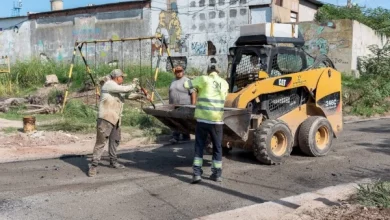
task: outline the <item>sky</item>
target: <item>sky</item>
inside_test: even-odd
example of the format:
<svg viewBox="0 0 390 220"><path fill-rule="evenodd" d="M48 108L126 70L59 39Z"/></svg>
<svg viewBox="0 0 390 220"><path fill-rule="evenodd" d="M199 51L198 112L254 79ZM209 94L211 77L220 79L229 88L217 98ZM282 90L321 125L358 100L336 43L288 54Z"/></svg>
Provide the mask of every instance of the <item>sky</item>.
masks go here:
<svg viewBox="0 0 390 220"><path fill-rule="evenodd" d="M50 11L50 0L23 0L23 6L21 11L21 15L25 15L29 12L39 12ZM109 0L64 0L64 8L66 9L70 8L87 6L89 4L98 4L113 3L121 1L119 0L113 0L115 1ZM377 7L379 6L390 9L390 0L353 0L353 3L357 3L357 4L369 7ZM11 16L12 12L13 5L15 0L0 0L1 4L0 11L0 17L7 17ZM339 5L346 5L347 0L322 0L321 2L334 4Z"/></svg>

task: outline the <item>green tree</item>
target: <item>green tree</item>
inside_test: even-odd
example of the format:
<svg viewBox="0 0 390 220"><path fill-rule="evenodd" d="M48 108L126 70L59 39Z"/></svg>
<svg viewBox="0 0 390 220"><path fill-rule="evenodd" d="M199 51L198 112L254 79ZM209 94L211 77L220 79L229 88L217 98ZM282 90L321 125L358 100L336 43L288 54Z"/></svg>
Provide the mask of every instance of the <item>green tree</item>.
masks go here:
<svg viewBox="0 0 390 220"><path fill-rule="evenodd" d="M390 10L379 7L377 8L368 8L362 7L358 5L355 5L350 8L345 6L341 7L333 5L327 4L319 9L315 16L315 20L321 23L331 20L344 19L348 19L355 20L366 25L379 32L386 35L386 36L390 36Z"/></svg>

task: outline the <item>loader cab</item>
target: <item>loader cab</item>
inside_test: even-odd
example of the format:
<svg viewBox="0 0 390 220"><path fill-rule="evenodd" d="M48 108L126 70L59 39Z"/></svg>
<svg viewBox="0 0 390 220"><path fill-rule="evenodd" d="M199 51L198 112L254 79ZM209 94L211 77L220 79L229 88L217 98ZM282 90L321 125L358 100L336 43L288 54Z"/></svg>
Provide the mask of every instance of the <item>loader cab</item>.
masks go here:
<svg viewBox="0 0 390 220"><path fill-rule="evenodd" d="M236 46L229 49L229 53L232 58L231 64L229 68L229 74L228 81L230 85L230 92L233 93L238 91L250 84L256 81L264 79L264 77L258 77L261 76L268 75L268 77L275 77L302 71L308 67L306 55L301 48L304 44L303 39L287 38L279 39L275 37L271 38L263 36L246 36L244 37L239 37L236 42Z"/></svg>

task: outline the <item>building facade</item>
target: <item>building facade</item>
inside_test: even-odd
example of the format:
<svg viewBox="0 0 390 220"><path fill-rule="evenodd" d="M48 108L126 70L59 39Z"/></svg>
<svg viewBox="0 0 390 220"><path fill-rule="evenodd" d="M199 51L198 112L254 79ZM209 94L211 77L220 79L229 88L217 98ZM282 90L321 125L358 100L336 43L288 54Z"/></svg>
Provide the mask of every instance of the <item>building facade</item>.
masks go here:
<svg viewBox="0 0 390 220"><path fill-rule="evenodd" d="M164 36L168 42L170 51L175 63L180 63L189 68L205 70L206 64L212 62L217 64L223 71L227 71L229 47L233 46L240 33L240 26L248 24L270 22L303 22L300 29L307 42L306 48L311 51L324 53L337 55L333 50L338 41L337 36L344 32L342 42L352 42L348 44L343 44L344 52L349 54L342 57L349 59L348 64L344 61L335 64L347 71L355 70L357 65L353 59L368 53L362 46L352 47L355 38L354 29L364 30L368 32L367 28L356 23L339 23L336 28L316 24L312 21L317 10L321 3L315 0L184 0L150 0L146 1L132 1L101 5L95 5L78 8L30 14L27 21L17 24L17 31L11 30L0 31L0 56L8 55L12 61L37 57L62 62L69 62L72 56L75 42L88 40L111 39L152 36ZM145 65L156 62L150 61L150 57L156 60L160 45L153 41L88 44L82 49L92 67L104 63L117 62L135 63ZM171 69L165 56L160 64L162 69ZM352 51L359 52L352 55ZM323 41L327 46L323 47Z"/></svg>
<svg viewBox="0 0 390 220"><path fill-rule="evenodd" d="M240 30L240 26L250 24L272 22L278 22L282 23L293 22L298 22L300 18L299 7L300 9L300 0L199 0L160 0L151 2L151 9L152 31L156 34L160 34L168 36L171 50L176 59L185 59L190 67L202 67L211 60L215 61L220 68L225 70L228 64L227 56L229 47L233 46L239 35ZM313 8L322 6L322 3L314 0L301 0L305 4L310 4ZM305 19L309 19L310 16L306 16ZM314 13L311 18L314 19Z"/></svg>

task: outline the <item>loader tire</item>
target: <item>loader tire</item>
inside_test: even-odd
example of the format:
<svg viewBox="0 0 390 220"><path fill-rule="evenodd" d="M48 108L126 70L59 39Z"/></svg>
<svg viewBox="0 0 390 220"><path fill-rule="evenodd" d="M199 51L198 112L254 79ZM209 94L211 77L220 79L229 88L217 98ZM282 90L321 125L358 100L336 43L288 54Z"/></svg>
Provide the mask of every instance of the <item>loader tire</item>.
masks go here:
<svg viewBox="0 0 390 220"><path fill-rule="evenodd" d="M285 156L289 156L292 150L293 140L292 134L290 129L287 124L280 120L265 120L260 126L254 133L254 155L258 161L264 164L270 165L274 165L282 163Z"/></svg>
<svg viewBox="0 0 390 220"><path fill-rule="evenodd" d="M299 130L298 139L300 148L305 154L309 156L318 157L325 156L331 149L333 138L333 131L329 122L326 118L318 116L312 116L305 120L301 125Z"/></svg>

